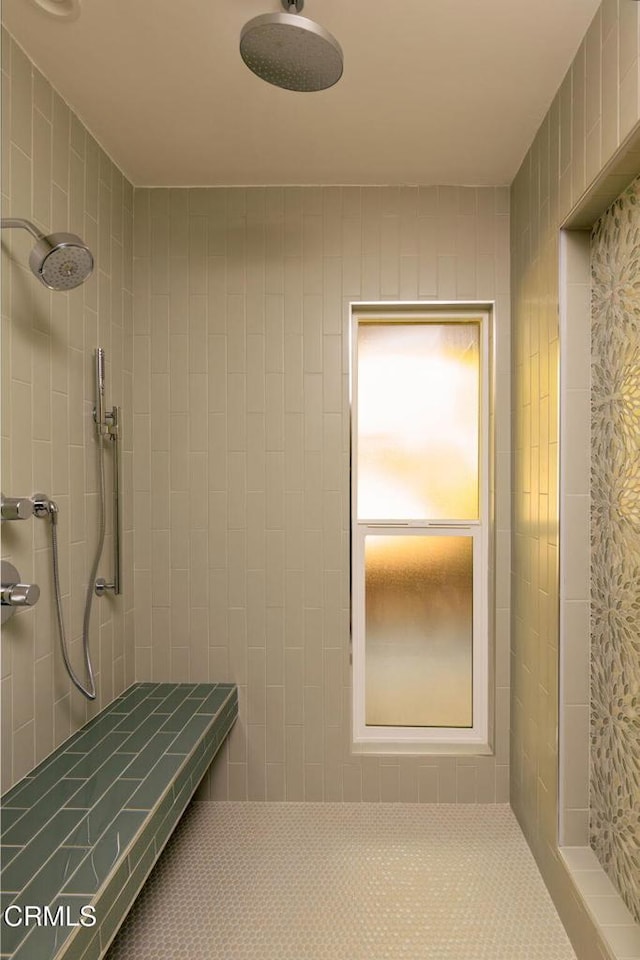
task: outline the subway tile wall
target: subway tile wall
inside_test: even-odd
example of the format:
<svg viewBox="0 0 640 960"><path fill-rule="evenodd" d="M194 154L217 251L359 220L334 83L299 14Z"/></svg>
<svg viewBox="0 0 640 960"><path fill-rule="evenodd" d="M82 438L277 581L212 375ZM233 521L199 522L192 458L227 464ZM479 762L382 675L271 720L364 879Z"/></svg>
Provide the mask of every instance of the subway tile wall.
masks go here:
<svg viewBox="0 0 640 960"><path fill-rule="evenodd" d="M567 875L557 857L558 615L558 247L560 224L639 122L639 39L638 4L632 0L604 0L596 15L516 177L511 192L512 311L513 321L513 394L512 684L511 801L581 958L607 956L589 920L570 889ZM573 562L586 562L577 550Z"/></svg>
<svg viewBox="0 0 640 960"><path fill-rule="evenodd" d="M509 209L507 188L403 187L136 189L134 225L134 461L136 678L142 679L235 681L240 688L240 716L201 796L219 799L490 802L508 800L509 674L510 460ZM348 301L421 299L495 300L497 325L496 484L496 757L357 757L350 752Z"/></svg>
<svg viewBox="0 0 640 960"><path fill-rule="evenodd" d="M81 635L85 595L97 533L97 488L96 447L93 428L93 350L100 343L107 355L107 403L123 407L122 451L124 560L124 593L118 598L95 599L91 623L91 649L97 675L98 699L90 706L69 682L62 663L56 626L48 524L36 519L2 525L2 557L13 562L25 581L36 581L43 591L35 608L17 613L2 627L2 790L6 790L134 679L132 563L132 429L133 333L132 252L133 188L12 39L2 31L2 215L31 219L43 232L72 231L83 237L96 255L96 272L82 287L68 293L50 293L30 274L28 259L33 240L25 230L2 231L2 491L8 496L27 496L43 491L58 502L62 592L71 660L82 677ZM108 533L101 573L110 578L112 543Z"/></svg>
<svg viewBox="0 0 640 960"><path fill-rule="evenodd" d="M99 701L89 707L66 679L58 649L46 526L38 522L3 526L3 555L44 588L38 607L16 615L3 631L3 790L11 785L134 679L133 533L135 515L137 672L138 678L230 677L240 682L244 718L205 792L208 796L308 799L506 800L508 788L509 350L508 190L445 187L136 191L136 337L132 338L132 277L133 189L10 37L3 32L3 214L30 218L45 231L70 229L85 237L97 255L97 274L80 289L64 295L46 292L28 272L28 235L3 233L3 489L8 496L43 490L59 502L63 590L73 662L81 669L81 624L97 507L93 405L93 350L98 343L107 349L108 401L123 406L125 596L93 603L92 648L98 671ZM353 758L349 751L348 576L348 429L346 312L349 299L495 299L497 306L497 473L496 758ZM102 572L108 575L111 543L108 536Z"/></svg>

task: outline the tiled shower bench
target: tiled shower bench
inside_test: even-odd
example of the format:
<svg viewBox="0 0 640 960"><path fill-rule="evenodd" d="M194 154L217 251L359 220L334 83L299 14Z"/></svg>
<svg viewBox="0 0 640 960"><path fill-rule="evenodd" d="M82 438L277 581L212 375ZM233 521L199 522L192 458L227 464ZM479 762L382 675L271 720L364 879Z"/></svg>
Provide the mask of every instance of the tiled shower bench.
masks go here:
<svg viewBox="0 0 640 960"><path fill-rule="evenodd" d="M203 776L236 719L238 710L237 687L233 684L135 683L2 797L2 924L1 957L19 960L95 960L103 956ZM90 919L95 915L95 925L82 925L79 918ZM24 922L27 906L33 907L28 926Z"/></svg>

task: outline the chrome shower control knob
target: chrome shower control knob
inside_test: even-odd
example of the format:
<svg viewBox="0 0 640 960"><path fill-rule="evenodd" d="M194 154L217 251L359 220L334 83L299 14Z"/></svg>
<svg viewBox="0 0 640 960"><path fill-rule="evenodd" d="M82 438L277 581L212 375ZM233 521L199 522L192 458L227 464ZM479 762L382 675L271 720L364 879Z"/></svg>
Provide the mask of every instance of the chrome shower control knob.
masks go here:
<svg viewBox="0 0 640 960"><path fill-rule="evenodd" d="M36 584L20 583L20 575L14 565L7 561L2 560L0 564L0 596L1 622L3 623L20 607L31 607L38 601L40 594L40 587Z"/></svg>
<svg viewBox="0 0 640 960"><path fill-rule="evenodd" d="M33 502L28 498L14 498L6 497L2 494L0 497L0 515L2 520L22 520L30 518L33 514Z"/></svg>
<svg viewBox="0 0 640 960"><path fill-rule="evenodd" d="M1 601L3 605L8 605L13 607L28 606L33 606L38 601L40 594L40 589L37 584L33 584L16 583L14 584L2 584L1 591Z"/></svg>

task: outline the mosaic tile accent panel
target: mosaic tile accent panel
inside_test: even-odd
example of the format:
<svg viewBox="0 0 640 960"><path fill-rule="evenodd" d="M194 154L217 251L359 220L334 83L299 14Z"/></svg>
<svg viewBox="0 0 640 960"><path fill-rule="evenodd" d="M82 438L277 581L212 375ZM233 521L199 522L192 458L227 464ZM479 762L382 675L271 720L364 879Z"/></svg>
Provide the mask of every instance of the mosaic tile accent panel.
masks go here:
<svg viewBox="0 0 640 960"><path fill-rule="evenodd" d="M640 574L640 176L627 188L595 226L592 235L592 368L591 555L591 716L590 844L636 919L640 922L640 605L638 601Z"/></svg>
<svg viewBox="0 0 640 960"><path fill-rule="evenodd" d="M560 366L564 387L577 359L560 353L559 325L560 313L559 241L561 229L587 191L595 187L592 199L597 197L617 152L638 127L640 104L637 91L640 45L639 2L602 0L511 186L511 252L512 488L511 623L510 800L581 959L602 960L608 952L590 914L576 900L570 875L558 855L558 786L560 550L559 475ZM564 825L571 843L581 844L588 833L587 811L581 807L565 814ZM588 567L587 549L573 552L572 572L581 577L583 564ZM585 732L588 737L588 712L585 708ZM588 514L587 493L583 511Z"/></svg>
<svg viewBox="0 0 640 960"><path fill-rule="evenodd" d="M103 954L178 820L237 717L237 687L233 684L136 683L64 744L2 798L2 862L1 885L3 906L49 905L52 912L61 906L75 922L83 905L95 906L96 926L12 926L2 922L2 956L20 960L88 960Z"/></svg>
<svg viewBox="0 0 640 960"><path fill-rule="evenodd" d="M450 805L392 804L216 802L191 805L107 955L108 960L363 960L572 960L575 955L513 814L507 805Z"/></svg>

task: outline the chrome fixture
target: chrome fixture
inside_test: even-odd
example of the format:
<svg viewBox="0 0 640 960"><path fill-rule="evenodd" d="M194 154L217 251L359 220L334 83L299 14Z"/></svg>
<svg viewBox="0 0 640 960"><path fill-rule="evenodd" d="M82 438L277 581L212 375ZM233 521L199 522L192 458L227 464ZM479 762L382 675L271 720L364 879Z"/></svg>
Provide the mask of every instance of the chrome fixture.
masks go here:
<svg viewBox="0 0 640 960"><path fill-rule="evenodd" d="M92 273L94 262L92 254L86 244L77 235L61 232L45 235L36 228L30 221L20 218L2 218L0 222L1 228L21 228L30 232L36 241L29 258L29 265L35 276L48 288L55 291L64 291L72 289L83 283Z"/></svg>
<svg viewBox="0 0 640 960"><path fill-rule="evenodd" d="M116 406L106 411L104 407L105 385L105 351L99 347L95 354L96 391L93 415L97 433L99 489L99 522L98 541L89 579L84 610L82 644L87 681L85 685L75 673L69 658L62 605L57 529L59 512L57 504L45 494L38 493L29 498L10 498L0 495L0 513L2 520L26 519L31 516L50 521L52 556L52 568L59 638L64 664L74 685L87 699L94 700L96 696L95 677L89 649L89 631L93 595L102 596L107 590L120 595L120 528L119 487L119 412ZM104 444L106 438L113 443L114 549L114 576L111 582L96 577L104 545L106 526L105 505ZM1 594L3 623L10 616L15 607L33 605L38 599L40 591L36 584L22 584L18 573L12 565L3 561Z"/></svg>
<svg viewBox="0 0 640 960"><path fill-rule="evenodd" d="M96 389L93 416L97 429L99 496L99 521L98 540L89 578L85 602L82 641L84 662L87 678L86 686L75 674L68 654L61 595L57 535L58 509L56 503L44 494L36 494L32 497L33 513L37 518L50 519L52 553L52 563L58 627L61 650L66 669L76 688L89 700L96 699L95 677L89 649L89 632L93 595L102 596L108 589L115 594L120 593L119 446L118 408L114 407L109 411L104 410L105 376L105 359L104 350L98 347L95 354ZM114 579L109 583L103 578L96 578L103 550L106 530L105 502L104 445L105 437L113 442L114 488Z"/></svg>
<svg viewBox="0 0 640 960"><path fill-rule="evenodd" d="M23 520L30 518L33 514L33 503L31 499L26 497L16 498L6 498L4 494L0 494L0 514L2 521Z"/></svg>
<svg viewBox="0 0 640 960"><path fill-rule="evenodd" d="M100 553L104 542L105 522L105 491L103 449L104 440L108 439L112 442L114 533L113 541L114 551L113 559L114 569L113 581L108 582L103 578L95 579L99 558L98 554L92 577L95 581L95 592L100 597L108 590L117 595L121 593L120 528L119 459L119 412L116 405L109 410L104 410L105 376L105 356L103 348L97 347L95 354L95 373L96 389L93 416L97 431L100 484Z"/></svg>
<svg viewBox="0 0 640 960"><path fill-rule="evenodd" d="M44 494L39 493L32 496L34 516L41 519L49 519L50 523L52 554L52 566L58 629L61 650L65 667L74 685L87 699L94 700L96 696L95 678L89 650L89 622L92 591L88 591L83 628L83 653L88 681L86 687L77 676L71 664L68 652L62 605L59 564L58 542L57 538L58 508L56 503Z"/></svg>
<svg viewBox="0 0 640 960"><path fill-rule="evenodd" d="M38 601L40 594L40 588L36 583L30 584L20 582L20 575L14 565L4 559L1 563L0 578L1 622L5 623L19 607L31 607Z"/></svg>
<svg viewBox="0 0 640 960"><path fill-rule="evenodd" d="M240 53L246 65L259 77L272 84L285 89L304 92L319 91L333 86L341 77L343 70L343 53L336 39L324 28L299 14L303 7L304 0L281 0L285 13L269 13L258 16L246 23L241 32L240 43Z"/></svg>

